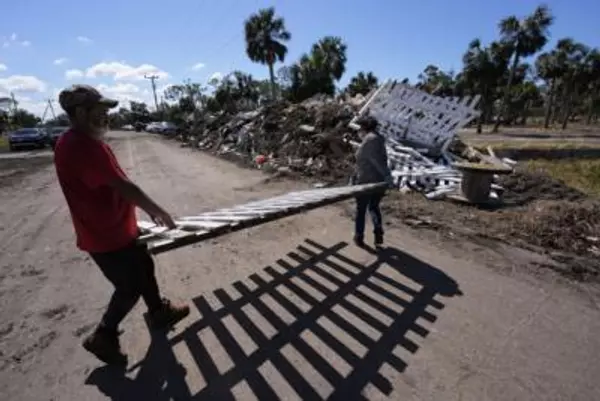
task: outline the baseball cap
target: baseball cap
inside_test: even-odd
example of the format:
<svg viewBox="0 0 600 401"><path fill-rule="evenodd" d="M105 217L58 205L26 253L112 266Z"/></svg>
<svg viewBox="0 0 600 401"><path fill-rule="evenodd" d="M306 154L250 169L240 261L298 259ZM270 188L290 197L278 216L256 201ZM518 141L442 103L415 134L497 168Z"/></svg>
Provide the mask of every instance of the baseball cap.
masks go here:
<svg viewBox="0 0 600 401"><path fill-rule="evenodd" d="M59 95L59 102L62 109L66 111L71 110L78 106L92 106L98 104L106 105L109 108L113 108L118 105L118 101L116 100L104 97L99 91L90 85L77 84L61 91Z"/></svg>

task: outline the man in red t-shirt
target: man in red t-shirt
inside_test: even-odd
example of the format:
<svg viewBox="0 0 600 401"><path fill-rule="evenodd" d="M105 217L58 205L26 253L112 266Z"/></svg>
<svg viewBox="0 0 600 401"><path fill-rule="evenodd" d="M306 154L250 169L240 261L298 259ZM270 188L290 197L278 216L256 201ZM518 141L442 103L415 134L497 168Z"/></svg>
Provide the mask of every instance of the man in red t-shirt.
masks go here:
<svg viewBox="0 0 600 401"><path fill-rule="evenodd" d="M108 124L108 110L115 107L119 102L104 97L93 87L85 85L76 85L61 91L58 101L71 120L71 128L60 137L56 144L54 160L58 179L69 207L76 235L78 248L89 254L115 289L98 328L83 342L84 348L106 363L127 364L127 357L121 351L118 338L118 326L142 296L147 306L151 325L157 328L167 328L189 315L189 307L175 305L161 297L154 273L154 262L146 247L136 242L139 235L135 212L136 206L148 213L156 223L174 228L175 224L171 216L152 200L136 185L127 178L111 149L103 140Z"/></svg>

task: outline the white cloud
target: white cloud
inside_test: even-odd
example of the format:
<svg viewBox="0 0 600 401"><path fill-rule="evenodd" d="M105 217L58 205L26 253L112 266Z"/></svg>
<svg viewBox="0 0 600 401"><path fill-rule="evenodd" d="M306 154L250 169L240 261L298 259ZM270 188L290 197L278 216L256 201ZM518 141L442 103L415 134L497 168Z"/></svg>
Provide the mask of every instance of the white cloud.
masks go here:
<svg viewBox="0 0 600 401"><path fill-rule="evenodd" d="M204 68L205 66L205 64L200 62L191 67L192 70L196 71Z"/></svg>
<svg viewBox="0 0 600 401"><path fill-rule="evenodd" d="M19 45L23 45L21 46L27 47L31 45L31 42L27 40L20 41L18 40L18 36L16 33L12 33L9 38L5 37L2 40L2 46L3 48L7 48L14 44Z"/></svg>
<svg viewBox="0 0 600 401"><path fill-rule="evenodd" d="M0 91L9 92L44 92L46 89L46 83L42 81L38 78L34 76L17 75L13 75L6 78L0 78Z"/></svg>
<svg viewBox="0 0 600 401"><path fill-rule="evenodd" d="M135 67L123 62L102 62L87 69L86 76L92 78L104 76L113 76L114 80L142 80L147 75L154 75L161 79L165 79L169 77L168 73L159 69L158 67L148 64L143 64Z"/></svg>
<svg viewBox="0 0 600 401"><path fill-rule="evenodd" d="M0 72L5 71L9 68L4 64L0 63Z"/></svg>
<svg viewBox="0 0 600 401"><path fill-rule="evenodd" d="M81 78L84 76L84 72L80 70L76 69L70 69L65 72L65 77L67 80L71 80L79 78Z"/></svg>
<svg viewBox="0 0 600 401"><path fill-rule="evenodd" d="M93 41L89 38L85 36L79 36L75 39L79 42L85 44L91 44Z"/></svg>
<svg viewBox="0 0 600 401"><path fill-rule="evenodd" d="M132 83L118 83L114 85L99 84L96 88L104 95L119 101L119 107L129 107L129 102L133 101L146 103L150 109L154 109L154 102L152 92L146 88L144 89L140 88L139 86ZM157 91L158 97L162 92Z"/></svg>
<svg viewBox="0 0 600 401"><path fill-rule="evenodd" d="M210 82L214 80L219 81L221 81L223 78L223 74L220 72L215 72L210 76L208 81Z"/></svg>
<svg viewBox="0 0 600 401"><path fill-rule="evenodd" d="M67 62L69 60L66 58L57 58L59 59L55 59L53 62L54 65L61 65Z"/></svg>

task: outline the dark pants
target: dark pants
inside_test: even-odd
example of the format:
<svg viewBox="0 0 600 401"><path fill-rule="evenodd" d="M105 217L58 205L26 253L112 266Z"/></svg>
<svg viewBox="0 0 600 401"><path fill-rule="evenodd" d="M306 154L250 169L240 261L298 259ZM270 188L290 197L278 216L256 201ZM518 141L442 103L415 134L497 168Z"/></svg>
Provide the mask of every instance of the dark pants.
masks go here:
<svg viewBox="0 0 600 401"><path fill-rule="evenodd" d="M116 332L120 323L135 305L141 296L151 312L157 310L161 307L161 299L156 279L154 273L155 266L152 257L145 245L134 243L120 250L103 253L90 253L92 258L105 276L114 286L114 291L100 325L104 329Z"/></svg>
<svg viewBox="0 0 600 401"><path fill-rule="evenodd" d="M375 236L382 236L383 234L382 218L380 208L380 203L384 195L383 193L374 193L356 197L355 235L355 237L361 239L364 237L365 223L366 212L368 210L372 220L374 232Z"/></svg>

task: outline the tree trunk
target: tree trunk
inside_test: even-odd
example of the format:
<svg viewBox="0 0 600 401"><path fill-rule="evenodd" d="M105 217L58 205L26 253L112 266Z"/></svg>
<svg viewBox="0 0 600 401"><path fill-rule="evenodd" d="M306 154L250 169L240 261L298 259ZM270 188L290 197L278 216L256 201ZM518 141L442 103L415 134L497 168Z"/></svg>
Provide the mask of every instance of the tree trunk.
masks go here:
<svg viewBox="0 0 600 401"><path fill-rule="evenodd" d="M587 122L586 120L587 125L591 125L595 113L594 112L595 107L594 107L596 103L596 99L594 95L592 95L590 99L590 104L588 109Z"/></svg>
<svg viewBox="0 0 600 401"><path fill-rule="evenodd" d="M268 64L269 69L270 81L271 91L271 95L272 101L275 101L276 97L275 77L274 72L273 64L272 62Z"/></svg>
<svg viewBox="0 0 600 401"><path fill-rule="evenodd" d="M549 128L552 111L554 97L555 83L555 79L552 79L550 83L549 91L548 96L545 113L544 126L545 130Z"/></svg>
<svg viewBox="0 0 600 401"><path fill-rule="evenodd" d="M530 100L525 103L525 104L522 111L520 125L525 126L526 126L527 121L529 114L529 110L531 105L531 101Z"/></svg>
<svg viewBox="0 0 600 401"><path fill-rule="evenodd" d="M508 104L510 96L510 91L516 70L520 57L520 53L516 52L505 89L502 103L500 112L497 117L493 130L494 133L497 133L504 116L508 111Z"/></svg>
<svg viewBox="0 0 600 401"><path fill-rule="evenodd" d="M565 130L567 127L569 119L571 112L571 96L565 96L564 110L564 114L562 120L562 130Z"/></svg>

